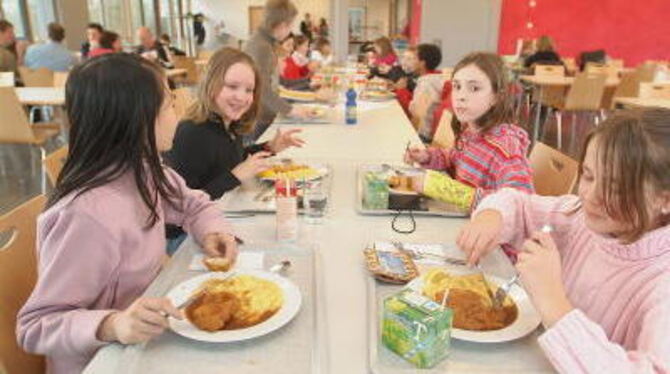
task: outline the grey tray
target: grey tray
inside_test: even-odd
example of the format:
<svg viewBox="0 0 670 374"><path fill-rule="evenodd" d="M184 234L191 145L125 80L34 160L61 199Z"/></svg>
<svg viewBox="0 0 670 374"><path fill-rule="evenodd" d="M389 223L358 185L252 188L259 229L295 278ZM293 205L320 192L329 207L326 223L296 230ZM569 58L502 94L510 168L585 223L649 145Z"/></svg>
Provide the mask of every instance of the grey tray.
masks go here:
<svg viewBox="0 0 670 374"><path fill-rule="evenodd" d="M364 177L365 172L370 171L378 171L382 170L381 164L362 164L357 168L356 187L356 209L359 214L364 215L393 215L398 214L398 210L384 209L375 210L365 208L363 203ZM453 217L467 217L468 214L457 210L444 203L433 200L426 197L421 197L424 201L425 206L429 210L411 210L412 214L416 216L430 216ZM405 169L409 170L414 168L410 168L405 165L390 165L394 168L402 170ZM402 210L403 214L409 212L408 210Z"/></svg>

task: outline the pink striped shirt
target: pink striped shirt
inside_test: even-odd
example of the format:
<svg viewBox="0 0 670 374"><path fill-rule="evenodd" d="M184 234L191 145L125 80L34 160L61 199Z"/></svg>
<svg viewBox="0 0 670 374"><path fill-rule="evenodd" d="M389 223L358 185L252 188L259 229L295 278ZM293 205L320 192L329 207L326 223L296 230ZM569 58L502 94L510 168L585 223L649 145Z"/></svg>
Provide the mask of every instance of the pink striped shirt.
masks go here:
<svg viewBox="0 0 670 374"><path fill-rule="evenodd" d="M547 223L554 227L553 237L561 254L562 276L567 297L575 308L540 336L539 344L554 367L561 373L604 373L670 373L670 225L648 232L633 244L622 244L618 240L596 234L586 227L582 209L570 214L565 213L575 209L579 201L576 196L546 197L525 194L511 189L505 189L484 199L474 214L482 210L491 209L499 211L503 217L502 241L518 248L529 235Z"/></svg>
<svg viewBox="0 0 670 374"><path fill-rule="evenodd" d="M18 343L28 352L47 355L47 372L58 374L80 373L96 350L107 343L97 340L96 335L99 324L112 311L125 309L142 294L159 272L166 252L165 222L182 226L199 241L209 232L230 232L229 228L216 204L203 192L189 189L179 175L170 169L166 169L167 177L184 194L176 209L161 200L158 205L160 218L153 227L143 230L149 213L141 199L130 172L115 181L89 191L74 199L69 195L41 214L38 220L38 281L30 297L19 313L17 324Z"/></svg>
<svg viewBox="0 0 670 374"><path fill-rule="evenodd" d="M526 156L529 144L528 134L522 129L510 124L501 124L484 133L480 132L468 127L464 129L456 145L450 149L444 149L432 147L428 149L431 158L421 166L428 168L446 172L454 179L477 189L473 207L485 196L505 187L511 187L529 193L534 191L532 183L532 172Z"/></svg>

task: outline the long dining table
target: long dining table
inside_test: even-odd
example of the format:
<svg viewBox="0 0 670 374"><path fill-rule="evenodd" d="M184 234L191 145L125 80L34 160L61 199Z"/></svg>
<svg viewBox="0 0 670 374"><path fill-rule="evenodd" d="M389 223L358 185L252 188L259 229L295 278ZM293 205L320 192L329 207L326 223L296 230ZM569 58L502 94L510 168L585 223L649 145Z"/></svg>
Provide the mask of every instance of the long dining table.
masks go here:
<svg viewBox="0 0 670 374"><path fill-rule="evenodd" d="M273 124L259 140L268 140L279 130L298 128L303 131L298 135L307 142L304 147L286 150L279 156L303 161L328 164L331 172L327 215L321 224L308 224L300 218L298 245L313 250L317 259L315 263L316 283L316 364L311 370L272 370L266 372L311 372L341 374L359 374L372 372L368 334L370 321L368 315L370 277L364 265L363 249L372 242L380 240L395 240L420 243L453 243L460 227L467 221L463 218L416 217L416 230L410 234L399 234L392 229L390 216L361 216L356 210L357 166L366 163L401 163L407 144L421 144L416 132L396 101L369 103L359 102L357 125L345 125L343 119L344 105L340 103L330 109L335 111L333 124ZM539 329L530 335L512 342L487 344L453 341L449 360L449 373L520 372L554 372L536 342ZM218 353L213 346L211 352L185 353L197 343L167 331L158 343L178 348L182 355L179 362L166 356L164 364L158 361L160 373L201 372L203 356L213 359ZM241 248L275 241L275 214L257 214L230 218L237 235L246 242ZM132 372L127 365L130 350L136 355L142 354L143 348L110 344L100 350L89 364L85 373ZM185 268L198 248L189 237L149 289L155 292L159 287L152 287L166 282ZM487 271L509 271L511 264L500 250L485 259L482 265ZM207 372L253 373L257 372L241 364L232 363L227 371L212 365ZM246 345L241 354L254 356L256 360L273 360L269 353L263 354ZM228 203L225 196L220 202L224 210Z"/></svg>

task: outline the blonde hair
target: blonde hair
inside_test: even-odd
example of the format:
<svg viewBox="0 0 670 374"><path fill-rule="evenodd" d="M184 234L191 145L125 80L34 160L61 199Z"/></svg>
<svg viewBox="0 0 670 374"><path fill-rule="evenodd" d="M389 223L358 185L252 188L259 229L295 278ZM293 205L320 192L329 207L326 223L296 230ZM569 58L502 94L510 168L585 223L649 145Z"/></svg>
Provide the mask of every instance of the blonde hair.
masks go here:
<svg viewBox="0 0 670 374"><path fill-rule="evenodd" d="M211 58L208 63L204 79L200 83L198 88L197 101L186 111L185 120L190 120L196 123L203 123L215 115L221 116L216 100L217 96L223 88L225 75L230 67L238 63L242 63L247 65L253 70L255 82L253 96L253 101L248 111L239 119L239 125L232 129L236 134L246 134L251 132L254 128L259 110L260 94L261 83L258 70L251 57L242 51L229 47L225 47L217 51Z"/></svg>
<svg viewBox="0 0 670 374"><path fill-rule="evenodd" d="M272 30L283 22L291 22L298 15L298 11L295 5L289 0L269 0L265 3L263 25L268 30Z"/></svg>

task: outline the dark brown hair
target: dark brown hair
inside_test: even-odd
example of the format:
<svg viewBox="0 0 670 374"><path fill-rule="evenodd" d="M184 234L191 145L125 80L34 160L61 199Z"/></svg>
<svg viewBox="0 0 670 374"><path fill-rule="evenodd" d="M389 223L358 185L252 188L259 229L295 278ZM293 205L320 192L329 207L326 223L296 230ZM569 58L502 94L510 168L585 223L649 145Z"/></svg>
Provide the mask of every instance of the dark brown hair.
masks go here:
<svg viewBox="0 0 670 374"><path fill-rule="evenodd" d="M119 39L119 35L117 33L110 31L103 31L99 39L99 43L100 47L108 49L114 49L114 43Z"/></svg>
<svg viewBox="0 0 670 374"><path fill-rule="evenodd" d="M301 34L294 36L294 49L297 49L297 47L305 43L309 43L309 38Z"/></svg>
<svg viewBox="0 0 670 374"><path fill-rule="evenodd" d="M13 28L13 24L10 22L4 19L0 19L0 32L5 32L7 29L12 28Z"/></svg>
<svg viewBox="0 0 670 374"><path fill-rule="evenodd" d="M219 111L216 101L216 97L224 86L224 79L227 72L230 67L237 63L243 63L249 66L253 70L255 83L253 97L253 101L248 111L240 118L240 126L231 129L238 134L245 134L249 133L253 130L259 110L261 86L260 76L257 68L251 57L242 51L228 47L217 50L210 59L207 66L205 76L199 85L197 101L189 108L186 114L185 119L194 121L196 123L203 123L213 115L223 115Z"/></svg>
<svg viewBox="0 0 670 374"><path fill-rule="evenodd" d="M492 89L495 96L494 103L489 110L476 120L476 124L483 133L500 124L505 123L511 123L513 119L513 112L508 90L508 80L504 64L501 58L497 54L486 52L474 52L467 55L462 59L458 63L454 68L452 78L461 69L469 65L473 65L480 69L490 80ZM453 116L451 124L454 133L457 140L462 132L462 124L458 121L457 116Z"/></svg>
<svg viewBox="0 0 670 374"><path fill-rule="evenodd" d="M48 35L50 39L56 42L61 42L65 37L65 30L60 24L56 23L49 23L48 26Z"/></svg>
<svg viewBox="0 0 670 374"><path fill-rule="evenodd" d="M580 160L580 179L587 148L594 139L598 141L597 157L602 175L597 182L606 213L615 221L628 223L631 227L620 235L622 242L631 243L639 239L643 234L659 225L667 225L670 216L661 217L662 222L655 221L647 210L649 196L662 191L670 191L670 109L649 109L624 111L614 114L587 136Z"/></svg>
<svg viewBox="0 0 670 374"><path fill-rule="evenodd" d="M388 55L390 54L394 54L394 52L390 39L386 37L382 36L374 41L374 44L380 47L381 51L380 56L378 57L383 57Z"/></svg>

